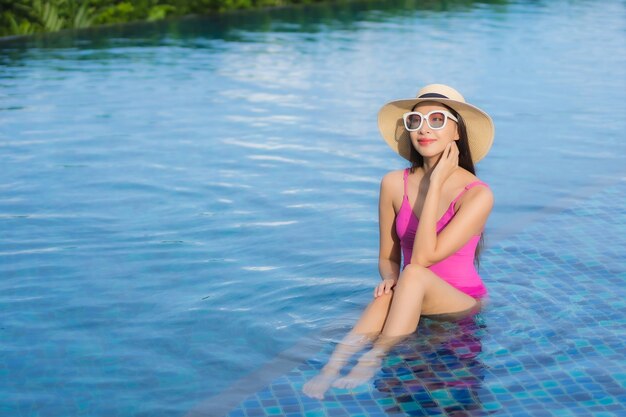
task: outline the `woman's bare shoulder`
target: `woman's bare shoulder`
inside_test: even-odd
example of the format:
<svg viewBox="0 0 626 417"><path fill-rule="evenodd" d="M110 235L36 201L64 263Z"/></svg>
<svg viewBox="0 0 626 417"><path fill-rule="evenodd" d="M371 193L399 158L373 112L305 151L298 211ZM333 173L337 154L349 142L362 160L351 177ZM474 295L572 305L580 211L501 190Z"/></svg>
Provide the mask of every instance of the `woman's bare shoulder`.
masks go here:
<svg viewBox="0 0 626 417"><path fill-rule="evenodd" d="M492 207L494 198L491 189L487 186L474 186L466 191L460 199L458 204L461 205L464 203L473 202L473 203L477 202L490 208ZM463 169L463 171L459 177L459 182L462 188L474 183L479 182L485 184L487 184L475 175Z"/></svg>
<svg viewBox="0 0 626 417"><path fill-rule="evenodd" d="M404 169L387 172L381 179L380 193L383 200L397 201L397 200L402 198L403 192L403 175Z"/></svg>
<svg viewBox="0 0 626 417"><path fill-rule="evenodd" d="M404 169L399 169L401 170L396 170L390 171L383 176L381 182L381 189L394 189L398 187L402 187L403 181L403 177Z"/></svg>
<svg viewBox="0 0 626 417"><path fill-rule="evenodd" d="M461 202L476 199L476 196L481 196L477 199L486 200L493 200L493 194L487 183L487 186L474 186L465 192L460 201ZM478 182L485 184L480 178L465 169L461 168L458 173L457 179L456 188L461 190L471 184Z"/></svg>
<svg viewBox="0 0 626 417"><path fill-rule="evenodd" d="M456 178L456 182L458 186L459 185L463 187L475 182L480 182L485 183L480 178L468 171L463 168L459 167L458 174ZM487 187L483 187L481 188L485 188Z"/></svg>

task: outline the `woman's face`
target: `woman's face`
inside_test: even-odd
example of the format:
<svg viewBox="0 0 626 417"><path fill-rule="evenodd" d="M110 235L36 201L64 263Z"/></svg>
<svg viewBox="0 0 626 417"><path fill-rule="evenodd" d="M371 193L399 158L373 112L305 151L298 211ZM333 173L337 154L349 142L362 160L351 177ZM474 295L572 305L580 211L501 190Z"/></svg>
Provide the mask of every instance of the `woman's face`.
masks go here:
<svg viewBox="0 0 626 417"><path fill-rule="evenodd" d="M410 137L413 147L425 158L436 156L442 153L449 143L459 139L458 126L454 120L448 118L444 128L440 129L432 129L425 119L418 130L410 132ZM446 107L434 102L424 102L417 105L413 111L417 111L424 115L434 110L449 111Z"/></svg>

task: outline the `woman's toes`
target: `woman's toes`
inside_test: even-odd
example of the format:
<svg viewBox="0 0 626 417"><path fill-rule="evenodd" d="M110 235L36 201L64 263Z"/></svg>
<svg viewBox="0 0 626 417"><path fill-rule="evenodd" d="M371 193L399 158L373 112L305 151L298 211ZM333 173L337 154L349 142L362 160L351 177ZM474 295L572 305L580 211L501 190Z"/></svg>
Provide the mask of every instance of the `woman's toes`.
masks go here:
<svg viewBox="0 0 626 417"><path fill-rule="evenodd" d="M323 399L324 394L330 384L318 375L318 376L314 378L305 384L302 389L303 393L309 397L319 399Z"/></svg>
<svg viewBox="0 0 626 417"><path fill-rule="evenodd" d="M345 378L338 378L332 385L333 387L338 388L345 388Z"/></svg>

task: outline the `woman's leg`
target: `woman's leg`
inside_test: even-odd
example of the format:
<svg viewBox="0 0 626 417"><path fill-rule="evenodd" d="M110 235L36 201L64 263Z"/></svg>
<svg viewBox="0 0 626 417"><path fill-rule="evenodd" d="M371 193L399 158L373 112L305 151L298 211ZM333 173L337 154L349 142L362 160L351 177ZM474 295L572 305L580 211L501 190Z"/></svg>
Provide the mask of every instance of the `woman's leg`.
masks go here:
<svg viewBox="0 0 626 417"><path fill-rule="evenodd" d="M329 359L328 363L323 367L319 374L306 383L303 387L303 392L310 397L322 399L325 392L336 378L343 367L347 363L351 357L379 335L385 323L393 295L393 291L376 298L369 304L354 327L337 346Z"/></svg>
<svg viewBox="0 0 626 417"><path fill-rule="evenodd" d="M372 349L361 357L358 363L346 377L338 379L332 386L343 388L352 388L368 380L376 371L384 355L396 344L406 336L412 333L416 330L421 315L455 313L465 311L471 312L477 304L476 299L456 289L428 269L417 265L410 264L403 270L396 286L394 296L384 325L380 336L376 341Z"/></svg>
<svg viewBox="0 0 626 417"><path fill-rule="evenodd" d="M395 337L413 333L416 329L421 315L455 313L470 310L477 305L477 300L450 285L430 270L418 265L410 264L404 269L396 286L396 293L389 311L388 318L381 334L390 337Z"/></svg>

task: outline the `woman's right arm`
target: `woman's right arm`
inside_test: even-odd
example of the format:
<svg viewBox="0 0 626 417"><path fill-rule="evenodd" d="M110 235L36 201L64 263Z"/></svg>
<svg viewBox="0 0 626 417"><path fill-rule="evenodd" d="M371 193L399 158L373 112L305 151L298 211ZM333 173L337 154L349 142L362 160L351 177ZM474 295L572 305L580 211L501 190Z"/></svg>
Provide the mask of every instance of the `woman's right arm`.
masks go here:
<svg viewBox="0 0 626 417"><path fill-rule="evenodd" d="M383 282L375 290L374 294L376 297L388 291L397 281L400 273L401 251L400 241L395 230L395 219L396 215L393 205L392 198L396 177L393 173L388 173L383 178L381 182L379 198L379 232L380 236L379 249L379 272Z"/></svg>

